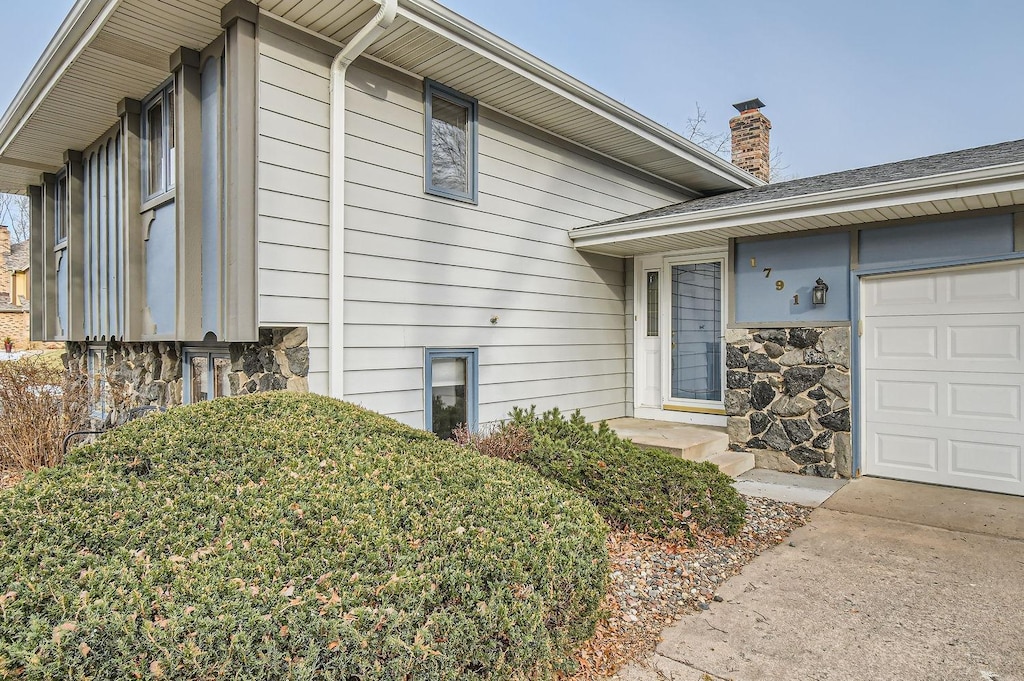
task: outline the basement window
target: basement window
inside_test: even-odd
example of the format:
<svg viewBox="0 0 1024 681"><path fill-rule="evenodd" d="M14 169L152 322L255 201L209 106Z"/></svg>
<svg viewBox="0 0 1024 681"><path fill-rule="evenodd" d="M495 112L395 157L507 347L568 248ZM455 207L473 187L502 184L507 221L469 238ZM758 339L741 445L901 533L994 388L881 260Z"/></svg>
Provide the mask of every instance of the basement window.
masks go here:
<svg viewBox="0 0 1024 681"><path fill-rule="evenodd" d="M426 128L425 133L426 193L472 203L477 202L477 101L428 79L425 89Z"/></svg>
<svg viewBox="0 0 1024 681"><path fill-rule="evenodd" d="M185 374L183 402L187 404L210 400L231 395L230 383L231 361L227 350L194 350L190 349L185 351L184 360Z"/></svg>
<svg viewBox="0 0 1024 681"><path fill-rule="evenodd" d="M455 428L466 425L471 431L477 430L478 394L478 349L427 349L425 360L425 421L427 428L443 439L451 439Z"/></svg>

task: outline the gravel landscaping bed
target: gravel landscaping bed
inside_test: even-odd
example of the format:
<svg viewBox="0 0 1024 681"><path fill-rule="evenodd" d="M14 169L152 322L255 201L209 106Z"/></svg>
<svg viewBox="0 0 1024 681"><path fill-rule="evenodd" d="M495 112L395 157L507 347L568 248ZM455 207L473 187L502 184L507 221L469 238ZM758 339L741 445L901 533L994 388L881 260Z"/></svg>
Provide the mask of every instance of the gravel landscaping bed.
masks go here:
<svg viewBox="0 0 1024 681"><path fill-rule="evenodd" d="M599 624L595 637L584 646L580 653L581 670L566 680L577 681L605 678L627 663L642 659L653 652L660 639L660 632L672 622L686 614L713 607L718 586L763 551L783 542L792 530L805 524L812 509L758 497L744 497L747 504L746 525L738 536L729 537L719 534L699 534L693 546L688 546L685 541L657 540L631 533L612 532L608 541L611 564L610 587L602 605L608 616Z"/></svg>

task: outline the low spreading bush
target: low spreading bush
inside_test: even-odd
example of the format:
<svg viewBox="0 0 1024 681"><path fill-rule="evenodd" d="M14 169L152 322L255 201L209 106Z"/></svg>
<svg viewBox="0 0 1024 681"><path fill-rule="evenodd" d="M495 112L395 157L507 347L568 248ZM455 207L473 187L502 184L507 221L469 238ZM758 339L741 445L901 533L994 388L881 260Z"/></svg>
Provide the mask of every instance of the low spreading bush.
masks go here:
<svg viewBox="0 0 1024 681"><path fill-rule="evenodd" d="M577 491L590 500L608 523L617 528L627 528L662 538L677 530L708 529L735 535L744 523L745 504L731 484L731 479L711 463L685 460L659 450L645 449L619 437L603 421L596 430L577 412L567 419L556 409L538 416L535 411L515 408L507 421L491 433L475 437L464 432L459 439L477 450L526 464L545 477Z"/></svg>
<svg viewBox="0 0 1024 681"><path fill-rule="evenodd" d="M0 495L0 677L36 679L483 679L547 678L567 662L576 643L592 635L608 577L604 524L585 499L521 466L481 456L360 408L322 397L275 393L217 400L134 421L73 452L63 466L35 474Z"/></svg>
<svg viewBox="0 0 1024 681"><path fill-rule="evenodd" d="M63 437L74 431L87 427L89 422L90 398L88 384L79 377L68 374L60 364L54 364L52 355L43 357L28 356L18 360L0 362L0 470L20 472L56 465L61 461Z"/></svg>

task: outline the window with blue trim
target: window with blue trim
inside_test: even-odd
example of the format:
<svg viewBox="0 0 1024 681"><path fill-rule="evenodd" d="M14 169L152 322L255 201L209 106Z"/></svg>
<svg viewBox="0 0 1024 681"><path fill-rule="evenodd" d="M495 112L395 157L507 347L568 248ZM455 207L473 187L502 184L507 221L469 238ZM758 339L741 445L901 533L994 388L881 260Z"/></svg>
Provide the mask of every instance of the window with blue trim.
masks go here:
<svg viewBox="0 0 1024 681"><path fill-rule="evenodd" d="M455 429L463 425L474 431L478 428L478 349L427 349L425 357L425 423L430 430L443 439L450 439Z"/></svg>
<svg viewBox="0 0 1024 681"><path fill-rule="evenodd" d="M477 201L477 101L428 79L425 88L426 127L425 131L426 191L431 194L473 203Z"/></svg>

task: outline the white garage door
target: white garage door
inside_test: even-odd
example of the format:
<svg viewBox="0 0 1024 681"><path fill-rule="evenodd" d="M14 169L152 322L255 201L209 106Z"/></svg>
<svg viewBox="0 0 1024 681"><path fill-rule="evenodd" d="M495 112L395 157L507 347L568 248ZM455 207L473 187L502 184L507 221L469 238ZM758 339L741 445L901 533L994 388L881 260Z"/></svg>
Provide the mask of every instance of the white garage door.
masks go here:
<svg viewBox="0 0 1024 681"><path fill-rule="evenodd" d="M1022 292L1024 264L1014 263L928 271L914 274L863 279L862 288L863 335L861 339L863 376L863 473L874 475L1020 495L1024 495L1022 397L1024 382L1024 299Z"/></svg>

